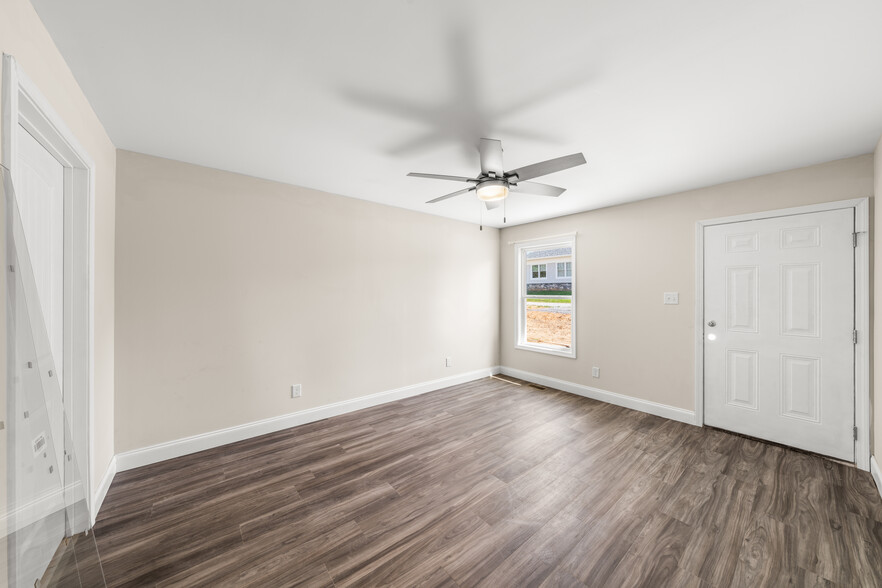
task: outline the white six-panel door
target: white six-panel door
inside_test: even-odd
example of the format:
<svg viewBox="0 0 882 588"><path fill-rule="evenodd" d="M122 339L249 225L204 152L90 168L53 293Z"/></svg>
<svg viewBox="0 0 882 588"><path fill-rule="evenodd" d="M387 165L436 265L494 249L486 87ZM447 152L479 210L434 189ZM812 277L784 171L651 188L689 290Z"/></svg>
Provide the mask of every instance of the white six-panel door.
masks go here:
<svg viewBox="0 0 882 588"><path fill-rule="evenodd" d="M44 573L56 548L65 536L65 497L62 489L65 483L65 432L64 403L60 388L44 389L30 385L19 388L27 397L17 398L16 405L27 408L30 416L16 426L17 467L15 495L20 502L33 500L21 518L34 521L18 532L15 552L17 580L22 585L30 585ZM47 337L56 373L55 381L62 382L64 328L63 313L64 289L64 166L22 126L18 124L16 157L13 163L13 181L38 298L38 308L28 308L31 318L37 313L43 316L46 332L35 336ZM54 472L46 472L47 461L31 451L36 435L51 434L48 446L55 450ZM18 330L20 340L19 349L33 349L32 334ZM37 366L48 366L42 357L22 359L37 359Z"/></svg>
<svg viewBox="0 0 882 588"><path fill-rule="evenodd" d="M15 186L31 262L56 368L60 374L63 364L63 290L64 166L50 154L31 134L19 125L18 130L18 159L16 167Z"/></svg>
<svg viewBox="0 0 882 588"><path fill-rule="evenodd" d="M705 424L722 428L853 462L854 458L854 288L853 208L704 227L704 364Z"/></svg>
<svg viewBox="0 0 882 588"><path fill-rule="evenodd" d="M64 166L26 130L18 125L18 156L15 163L14 178L17 198L41 310L59 383L63 382L63 368L64 232ZM59 471L63 466L64 433L62 398L54 395L45 399L50 416L51 432L57 450Z"/></svg>

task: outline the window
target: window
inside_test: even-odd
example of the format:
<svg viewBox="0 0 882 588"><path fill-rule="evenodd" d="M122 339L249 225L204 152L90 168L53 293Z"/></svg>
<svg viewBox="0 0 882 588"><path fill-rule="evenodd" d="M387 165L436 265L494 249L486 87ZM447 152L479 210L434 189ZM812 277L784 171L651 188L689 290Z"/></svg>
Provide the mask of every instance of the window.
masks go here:
<svg viewBox="0 0 882 588"><path fill-rule="evenodd" d="M563 237L532 240L516 244L517 307L517 348L575 358L575 268L575 235ZM549 266L554 270L553 275L547 271Z"/></svg>
<svg viewBox="0 0 882 588"><path fill-rule="evenodd" d="M547 277L546 264L536 264L531 266L532 279L543 279Z"/></svg>

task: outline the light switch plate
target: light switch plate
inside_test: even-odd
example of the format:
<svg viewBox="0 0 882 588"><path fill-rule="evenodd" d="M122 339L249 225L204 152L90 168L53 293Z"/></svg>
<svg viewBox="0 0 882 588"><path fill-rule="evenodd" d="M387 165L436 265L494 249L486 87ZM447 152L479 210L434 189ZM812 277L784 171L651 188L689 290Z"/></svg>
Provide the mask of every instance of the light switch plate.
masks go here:
<svg viewBox="0 0 882 588"><path fill-rule="evenodd" d="M679 304L679 292L664 292L664 305L675 305Z"/></svg>

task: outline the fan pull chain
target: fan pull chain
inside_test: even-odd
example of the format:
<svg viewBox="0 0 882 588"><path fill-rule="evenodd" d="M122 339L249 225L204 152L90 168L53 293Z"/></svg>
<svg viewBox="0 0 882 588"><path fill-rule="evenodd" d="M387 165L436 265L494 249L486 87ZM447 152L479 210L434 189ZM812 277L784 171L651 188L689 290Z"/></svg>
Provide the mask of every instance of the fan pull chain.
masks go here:
<svg viewBox="0 0 882 588"><path fill-rule="evenodd" d="M479 230L482 231L483 229L483 202L479 200L479 220L480 218Z"/></svg>
<svg viewBox="0 0 882 588"><path fill-rule="evenodd" d="M503 224L506 224L507 208L507 198L506 198L504 199L503 200L503 213L504 215L503 220Z"/></svg>

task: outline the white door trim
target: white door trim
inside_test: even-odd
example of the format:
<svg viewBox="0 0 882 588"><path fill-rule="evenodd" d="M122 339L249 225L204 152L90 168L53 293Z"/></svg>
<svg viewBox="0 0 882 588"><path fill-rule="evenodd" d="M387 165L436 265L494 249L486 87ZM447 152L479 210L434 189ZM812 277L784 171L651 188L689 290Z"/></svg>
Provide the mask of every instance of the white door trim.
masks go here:
<svg viewBox="0 0 882 588"><path fill-rule="evenodd" d="M38 88L27 76L11 55L4 54L2 68L2 136L0 140L0 164L12 171L17 151L16 128L20 124L65 166L65 196L70 192L72 205L65 204L65 224L80 230L79 239L73 239L70 251L65 251L65 265L83 270L73 273L66 267L65 280L71 279L71 286L78 293L82 311L69 312L74 301L65 300L66 326L70 325L70 333L80 333L70 361L77 361L80 385L86 387L88 429L87 434L88 456L80 456L82 483L87 501L91 506L94 459L94 265L94 225L95 165L93 160ZM90 524L94 524L95 513L91 512Z"/></svg>
<svg viewBox="0 0 882 588"><path fill-rule="evenodd" d="M849 208L855 211L855 230L858 234L857 245L855 249L855 328L858 332L855 354L854 378L855 384L855 422L858 429L858 437L855 446L855 463L858 468L869 472L870 466L870 314L869 277L870 273L869 258L869 198L860 198L771 211L766 211L698 221L696 225L695 306L694 330L695 344L695 416L698 427L704 425L704 297L704 228L708 226Z"/></svg>

